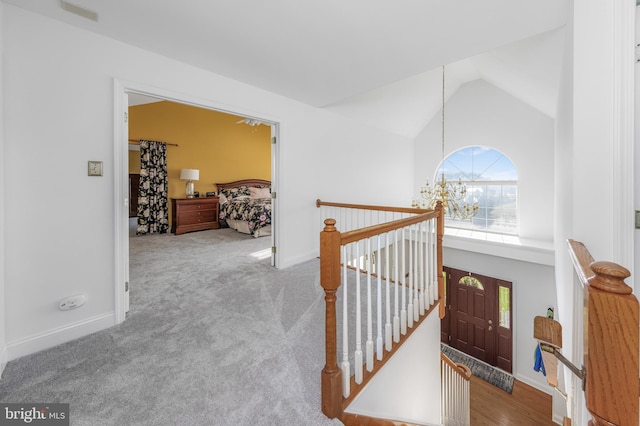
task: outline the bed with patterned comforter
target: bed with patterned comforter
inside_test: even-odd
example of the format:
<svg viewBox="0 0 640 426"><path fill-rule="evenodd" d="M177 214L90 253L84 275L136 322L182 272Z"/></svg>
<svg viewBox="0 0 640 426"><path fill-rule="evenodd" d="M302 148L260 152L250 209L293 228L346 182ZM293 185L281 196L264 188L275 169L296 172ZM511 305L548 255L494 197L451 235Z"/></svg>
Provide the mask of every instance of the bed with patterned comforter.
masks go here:
<svg viewBox="0 0 640 426"><path fill-rule="evenodd" d="M249 184L230 187L233 183L223 184L217 184L219 189L220 207L219 217L221 225L230 227L240 232L246 233L256 237L271 235L271 227L272 207L270 186L267 186L268 181L262 181L263 183L248 180ZM248 182L246 181L236 181L239 182Z"/></svg>

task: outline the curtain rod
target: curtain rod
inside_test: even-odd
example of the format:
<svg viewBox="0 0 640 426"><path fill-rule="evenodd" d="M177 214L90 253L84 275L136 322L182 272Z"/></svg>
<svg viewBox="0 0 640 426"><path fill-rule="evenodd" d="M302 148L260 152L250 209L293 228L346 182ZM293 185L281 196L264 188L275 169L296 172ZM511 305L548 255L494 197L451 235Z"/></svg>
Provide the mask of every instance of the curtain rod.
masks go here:
<svg viewBox="0 0 640 426"><path fill-rule="evenodd" d="M133 139L129 139L129 142L135 144L139 144L140 140ZM161 142L165 144L165 145L178 147L178 144L163 142Z"/></svg>

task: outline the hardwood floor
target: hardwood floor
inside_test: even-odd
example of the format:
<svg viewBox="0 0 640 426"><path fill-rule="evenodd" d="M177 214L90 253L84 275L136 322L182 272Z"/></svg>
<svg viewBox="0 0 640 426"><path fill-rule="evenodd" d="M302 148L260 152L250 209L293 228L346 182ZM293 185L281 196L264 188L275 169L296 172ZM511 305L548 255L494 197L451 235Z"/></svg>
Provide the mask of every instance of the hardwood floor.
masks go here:
<svg viewBox="0 0 640 426"><path fill-rule="evenodd" d="M471 381L470 426L558 426L552 419L552 400L550 396L530 386L516 380L512 394L506 392L472 375ZM366 417L359 415L345 413L341 419L345 426L416 426L407 423Z"/></svg>
<svg viewBox="0 0 640 426"><path fill-rule="evenodd" d="M552 401L551 396L523 383L516 380L512 395L482 380L472 376L470 393L471 397L471 426L509 426L513 425L522 426L558 426L552 420Z"/></svg>

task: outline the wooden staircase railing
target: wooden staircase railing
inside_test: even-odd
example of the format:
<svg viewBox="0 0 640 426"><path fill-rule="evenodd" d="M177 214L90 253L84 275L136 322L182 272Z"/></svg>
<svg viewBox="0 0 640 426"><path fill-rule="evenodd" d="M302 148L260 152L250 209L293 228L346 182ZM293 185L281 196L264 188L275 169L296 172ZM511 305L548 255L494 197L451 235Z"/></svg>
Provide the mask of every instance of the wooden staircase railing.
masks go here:
<svg viewBox="0 0 640 426"><path fill-rule="evenodd" d="M446 426L465 426L470 425L470 388L471 370L466 365L459 363L455 363L441 352L441 374L442 378L441 393L441 399L442 405L441 410L442 424Z"/></svg>
<svg viewBox="0 0 640 426"><path fill-rule="evenodd" d="M320 269L321 285L325 292L325 365L321 374L322 411L328 418L341 418L345 409L358 393L428 315L438 306L440 318L444 315L444 305L442 301L444 293L444 282L442 274L442 240L444 233L444 222L443 209L440 203L435 210L359 205L323 202L318 200L316 206L382 212L394 212L404 214L401 218L381 223L371 220L369 226L342 232L337 229L339 225L333 217L324 220L324 228L320 235ZM420 318L415 321L409 320L409 327L404 328L398 340L396 317L393 324L393 343L388 335L390 330L385 330L384 350L376 352L377 356L372 371L365 369L364 374L357 381L354 376L344 379L342 369L338 366L337 325L337 313L336 304L342 280L341 270L345 271L345 256L342 248L348 244L415 226L431 220L435 220L436 250L435 279L437 283L437 294L433 303L428 306L421 306ZM407 286L404 278L398 278L399 263L390 266L388 262L383 272L374 275L389 275L382 278L396 287ZM355 268L352 264L349 268L357 274L372 274L361 269L359 259L367 257L358 255ZM395 270L395 280L390 279L391 270ZM345 223L345 228L349 230L349 225ZM392 347L387 346L387 338ZM379 258L376 262L383 263Z"/></svg>
<svg viewBox="0 0 640 426"><path fill-rule="evenodd" d="M584 368L577 367L560 353L562 346L562 326L556 321L542 317L534 318L534 336L540 343L545 364L551 363L553 368L547 369L547 379L551 385L557 385L557 377L549 377L549 371L556 371L557 361L563 362L582 382L585 405L592 418L589 422L589 426L637 426L639 422L640 375L639 356L640 347L639 342L640 322L638 300L632 293L632 289L623 281L631 275L626 268L611 262L595 261L585 246L579 242L568 239L569 251L577 277L582 286L583 301L575 301L576 319L583 319L583 323L576 326L578 334L583 329L584 340L582 346ZM581 404L574 400L573 404L578 408Z"/></svg>

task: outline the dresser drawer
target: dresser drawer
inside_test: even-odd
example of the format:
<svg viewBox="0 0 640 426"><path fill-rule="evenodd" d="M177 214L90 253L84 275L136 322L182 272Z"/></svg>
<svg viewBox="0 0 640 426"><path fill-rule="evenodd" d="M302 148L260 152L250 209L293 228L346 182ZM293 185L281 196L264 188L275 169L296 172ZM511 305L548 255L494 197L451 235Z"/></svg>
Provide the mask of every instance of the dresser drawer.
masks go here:
<svg viewBox="0 0 640 426"><path fill-rule="evenodd" d="M180 205L179 209L183 212L188 213L207 210L214 210L216 209L216 205L210 203L208 204L190 204Z"/></svg>
<svg viewBox="0 0 640 426"><path fill-rule="evenodd" d="M181 215L180 220L180 225L187 225L199 223L209 222L213 222L215 219L215 211L210 209L206 210L200 211L186 211Z"/></svg>
<svg viewBox="0 0 640 426"><path fill-rule="evenodd" d="M219 208L219 197L210 197L202 199L172 199L172 232L178 235L188 232L211 229L219 229L220 225L218 220Z"/></svg>

